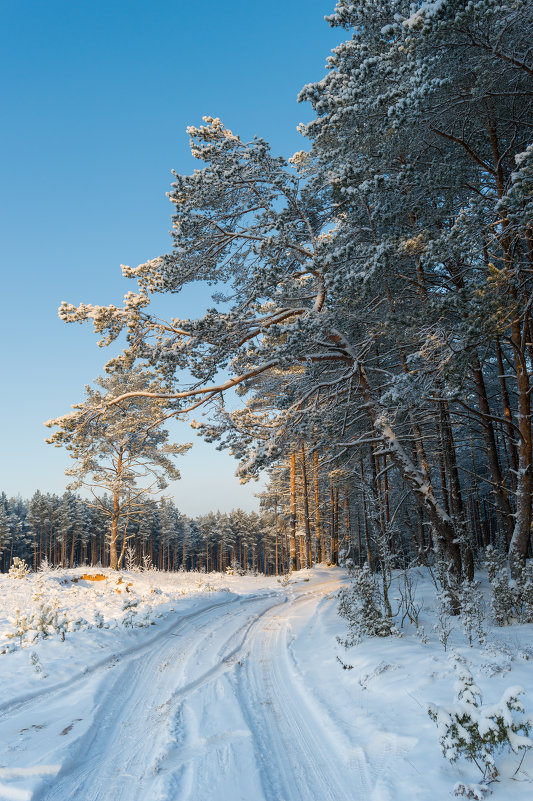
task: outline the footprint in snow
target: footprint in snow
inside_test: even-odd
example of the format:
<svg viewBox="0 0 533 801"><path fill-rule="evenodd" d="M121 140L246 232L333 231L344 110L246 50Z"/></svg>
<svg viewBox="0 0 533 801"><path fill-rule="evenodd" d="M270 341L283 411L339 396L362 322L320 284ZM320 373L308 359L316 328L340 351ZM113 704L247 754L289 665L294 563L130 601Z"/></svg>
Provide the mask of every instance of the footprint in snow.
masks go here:
<svg viewBox="0 0 533 801"><path fill-rule="evenodd" d="M83 719L75 719L73 722L63 729L60 733L61 737L66 735L73 729L74 723L79 722Z"/></svg>

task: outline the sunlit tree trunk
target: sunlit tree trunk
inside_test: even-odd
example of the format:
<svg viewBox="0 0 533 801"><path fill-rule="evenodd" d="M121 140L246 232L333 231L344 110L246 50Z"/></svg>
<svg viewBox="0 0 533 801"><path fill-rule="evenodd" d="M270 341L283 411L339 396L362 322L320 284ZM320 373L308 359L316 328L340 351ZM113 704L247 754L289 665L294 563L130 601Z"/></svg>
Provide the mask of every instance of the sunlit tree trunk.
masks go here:
<svg viewBox="0 0 533 801"><path fill-rule="evenodd" d="M297 570L296 542L296 525L297 521L296 502L296 457L294 452L291 452L290 457L290 523L289 546L290 555L289 566L290 570Z"/></svg>

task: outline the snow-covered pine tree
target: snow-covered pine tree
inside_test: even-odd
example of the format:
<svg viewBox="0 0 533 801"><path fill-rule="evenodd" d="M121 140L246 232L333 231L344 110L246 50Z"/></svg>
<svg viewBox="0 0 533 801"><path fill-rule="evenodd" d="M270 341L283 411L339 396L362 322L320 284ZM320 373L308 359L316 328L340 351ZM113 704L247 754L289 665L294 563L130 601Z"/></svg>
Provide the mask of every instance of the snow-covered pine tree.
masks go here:
<svg viewBox="0 0 533 801"><path fill-rule="evenodd" d="M108 517L110 522L109 546L111 568L118 569L119 524L140 511L147 498L167 487L165 478L178 479L180 474L172 462L174 458L188 450L189 446L168 443L168 432L160 426L163 414L161 401L156 398L138 397L130 404L109 406L110 402L127 391L143 391L156 395L162 392L161 386L142 367L127 371L119 370L111 375L95 380L96 388L88 386L86 390L86 400L74 406L74 411L67 415L47 422L46 426L59 428L46 441L58 447L65 447L74 460L74 466L66 470L66 474L73 477L69 489L87 488L93 497L87 504L96 507ZM106 502L105 493L111 493L111 505Z"/></svg>

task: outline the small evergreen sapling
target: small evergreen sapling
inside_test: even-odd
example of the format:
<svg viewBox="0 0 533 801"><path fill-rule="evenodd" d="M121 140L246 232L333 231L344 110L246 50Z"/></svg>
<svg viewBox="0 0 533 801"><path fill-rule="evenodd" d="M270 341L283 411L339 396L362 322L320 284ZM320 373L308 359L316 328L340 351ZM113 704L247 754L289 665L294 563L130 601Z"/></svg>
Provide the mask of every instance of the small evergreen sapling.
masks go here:
<svg viewBox="0 0 533 801"><path fill-rule="evenodd" d="M25 577L29 572L29 568L25 560L18 557L13 557L13 563L9 569L8 576L11 578L21 579Z"/></svg>
<svg viewBox="0 0 533 801"><path fill-rule="evenodd" d="M383 612L383 602L378 586L367 565L360 568L353 565L349 567L350 586L340 589L338 613L346 622L348 626L348 637L344 640L339 639L339 642L347 648L357 644L364 635L385 637L390 636L399 636L398 630L391 617Z"/></svg>
<svg viewBox="0 0 533 801"><path fill-rule="evenodd" d="M54 632L64 641L69 624L66 614L62 610L58 598L54 595L49 601L46 597L46 593L42 581L40 581L34 594L33 599L37 605L36 610L31 617L31 621L32 627L36 632L34 639L40 637L44 639Z"/></svg>
<svg viewBox="0 0 533 801"><path fill-rule="evenodd" d="M486 565L492 590L491 610L496 624L501 626L515 622L522 623L533 622L533 562L529 561L524 565L517 565L515 569L515 578L510 580L504 554L488 546L486 553Z"/></svg>
<svg viewBox="0 0 533 801"><path fill-rule="evenodd" d="M129 592L124 599L122 607L123 614L122 621L122 625L127 628L133 628L145 625L138 621L138 607L141 600L131 592Z"/></svg>
<svg viewBox="0 0 533 801"><path fill-rule="evenodd" d="M281 586L285 588L290 584L292 583L290 579L291 575L291 571L287 569L287 571L283 573L281 577L278 577L277 582L282 585Z"/></svg>
<svg viewBox="0 0 533 801"><path fill-rule="evenodd" d="M9 639L19 638L19 645L22 647L23 640L27 634L32 628L31 619L27 614L23 615L18 608L15 611L15 617L8 619L12 626L12 630L5 633L5 636Z"/></svg>
<svg viewBox="0 0 533 801"><path fill-rule="evenodd" d="M100 612L96 610L94 612L94 625L95 627L100 629L104 627L104 618L101 612Z"/></svg>
<svg viewBox="0 0 533 801"><path fill-rule="evenodd" d="M431 719L436 723L443 755L453 764L461 757L475 764L482 773L482 780L490 782L496 780L499 774L494 758L494 753L508 748L517 754L522 750L531 748L533 743L528 737L531 727L532 721L524 716L524 707L519 697L525 692L520 686L509 687L503 694L499 702L493 705L483 705L481 691L475 684L472 675L462 660L455 656L455 667L458 677L455 687L456 694L454 706L442 707L430 704L427 711ZM476 795L468 795L469 785L463 785L467 797L476 798ZM479 789L483 791L483 784Z"/></svg>
<svg viewBox="0 0 533 801"><path fill-rule="evenodd" d="M516 570L515 585L515 605L516 615L519 623L528 623L533 622L533 562L529 561L524 565L518 566Z"/></svg>
<svg viewBox="0 0 533 801"><path fill-rule="evenodd" d="M514 611L514 596L510 583L506 565L505 555L501 552L489 545L486 550L486 558L485 562L492 591L491 609L494 620L499 627L512 622Z"/></svg>
<svg viewBox="0 0 533 801"><path fill-rule="evenodd" d="M485 610L483 598L480 591L480 583L477 581L470 581L465 578L460 587L459 596L463 629L470 645L472 648L474 636L480 644L484 644L486 637L486 633L484 628Z"/></svg>
<svg viewBox="0 0 533 801"><path fill-rule="evenodd" d="M43 679L47 677L47 675L44 671L38 655L34 650L30 654L30 663L33 669L39 678Z"/></svg>
<svg viewBox="0 0 533 801"><path fill-rule="evenodd" d="M46 556L44 556L38 568L38 572L42 574L47 573L51 571L50 565Z"/></svg>

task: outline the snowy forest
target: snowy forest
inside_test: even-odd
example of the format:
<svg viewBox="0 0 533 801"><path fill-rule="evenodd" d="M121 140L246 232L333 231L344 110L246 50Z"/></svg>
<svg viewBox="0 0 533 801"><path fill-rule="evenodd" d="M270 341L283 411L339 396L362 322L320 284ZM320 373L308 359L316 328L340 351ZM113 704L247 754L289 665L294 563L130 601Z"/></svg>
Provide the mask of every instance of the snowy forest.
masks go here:
<svg viewBox="0 0 533 801"><path fill-rule="evenodd" d="M121 537L118 567L148 566L163 570L240 570L276 574L276 547L279 552L279 572L282 572L282 541L276 546L276 538L267 516L263 519L256 513L247 513L239 509L228 514L211 512L196 518L190 518L180 513L171 500L149 501L139 514L130 519L125 538ZM0 494L0 530L2 538L2 572L7 572L15 557L24 560L35 571L45 562L50 567L85 565L109 566L109 514L97 507L90 507L80 496L68 491L61 496L37 491L29 500L8 498ZM111 497L102 498L104 509L112 510Z"/></svg>
<svg viewBox="0 0 533 801"><path fill-rule="evenodd" d="M79 453L93 447L99 423L149 403L156 405L146 419L208 415L192 426L209 441L230 449L239 460L241 481L252 479L262 469L270 470L269 503L287 521L290 568L320 557L337 563L341 539L359 561L378 564L385 550L398 560L443 559L451 582L474 577L476 551L491 544L505 551L515 573L529 556L533 492L531 410L533 364L531 191L532 187L530 5L522 2L426 3L419 7L395 2L339 4L327 21L351 35L329 55L326 77L301 89L300 100L310 103L316 118L300 128L305 148L287 160L272 153L263 138L243 141L218 119L206 117L203 125L187 129L199 168L191 175L176 175L169 197L173 205L173 250L137 267L123 266L123 275L133 283L122 307L61 304L60 315L67 323L91 321L104 347L125 335L127 347L106 364L116 383L79 405L75 413L48 423L59 427L50 441ZM201 319L159 318L157 295L174 293L179 314L179 290L193 281L214 286L213 305ZM224 399L233 390L242 402L236 409ZM296 461L301 479L296 492Z"/></svg>
<svg viewBox="0 0 533 801"><path fill-rule="evenodd" d="M102 372L61 416L46 421L48 443L71 456L64 495L37 491L31 498L0 496L0 585L5 591L0 689L16 685L17 694L0 706L17 744L0 755L0 797L129 801L429 801L456 798L527 801L533 779L532 648L533 622L533 5L526 0L338 0L327 20L340 41L327 57L325 76L302 87L298 98L310 119L298 126L302 149L286 158L259 135L243 139L228 121L209 115L187 128L195 171L172 174L171 249L137 266L122 265L124 304L60 303L60 320L90 326L108 357ZM166 493L194 436L233 455L241 484L263 479L256 512L211 510L205 486L205 513L189 518ZM208 309L197 317L189 316L183 297L192 287L209 293ZM45 697L50 711L41 719L30 703Z"/></svg>

